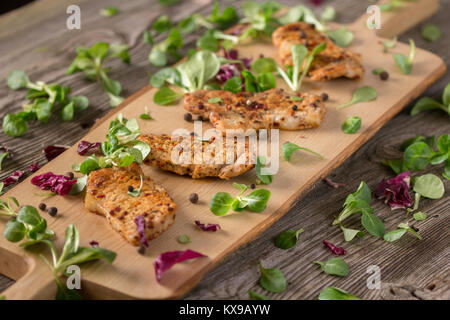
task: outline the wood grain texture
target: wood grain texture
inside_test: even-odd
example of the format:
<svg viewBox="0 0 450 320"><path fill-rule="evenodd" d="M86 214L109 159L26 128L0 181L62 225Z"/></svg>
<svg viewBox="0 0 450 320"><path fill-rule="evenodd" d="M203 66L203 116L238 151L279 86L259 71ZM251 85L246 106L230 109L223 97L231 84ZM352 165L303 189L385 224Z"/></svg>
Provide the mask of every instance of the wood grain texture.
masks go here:
<svg viewBox="0 0 450 320"><path fill-rule="evenodd" d="M391 174L379 164L380 159L394 156L393 146L397 145L406 137L417 134L437 134L448 131L448 120L437 111L412 118L404 114L397 117L363 148L336 171L337 179L345 180L348 187L340 190L334 190L320 184L282 219L257 240L238 251L207 276L186 298L246 298L249 287L262 293L256 284L258 278L257 261L262 260L271 265L281 268L290 282L287 291L272 298L315 298L322 287L331 283L366 298L382 297L389 298L396 292L401 296L417 298L445 298L448 293L448 259L446 225L448 221L448 198L437 201L422 202L423 208L430 215L440 215L419 224L425 240L419 244L415 241L405 241L406 245L386 245L373 239L366 239L353 245L345 245L350 252L349 259L352 269L352 276L347 279L333 279L318 272L310 262L327 256L320 243L324 238L342 242L339 232L329 225L332 216L337 214L346 194L354 190L361 179L366 180L373 189L380 177ZM20 67L29 72L32 79L36 76L48 81L59 81L64 80L80 93L103 100L99 103L98 114L86 115L84 121L89 121L107 111L107 99L96 84L86 83L81 76L72 76L69 83L63 73L74 54L65 53L68 57L64 58L57 54L38 66L30 67L30 61L40 61L32 54L27 59L17 62L24 55L30 55L30 49L37 46L28 43L29 48L21 49L22 43L17 48L14 58L7 55L1 61L3 78L9 70ZM142 46L139 35L133 38L127 32L138 33L138 29L133 29L126 23L114 23L114 25L133 47L132 52L134 71L118 63L114 67L124 86L132 92L145 84L148 78L139 67L148 68L145 51L136 47ZM78 127L82 120L62 129L54 119L50 133L48 127L39 126L30 131L46 144L54 143L59 138L59 143L72 144L86 132ZM286 252L272 248L272 238L281 231L293 227L304 227L307 231L302 238L302 244ZM14 146L17 163L8 165L6 169L11 171L19 165L23 168L38 158L37 154L41 146L35 145L30 149L30 141L25 138L19 143L15 140L4 141ZM383 290L368 291L365 285L367 264L378 264L382 267ZM354 1L341 1L338 7L345 17L340 21L351 21L366 9L364 4L350 16ZM23 94L7 91L3 85L0 89L8 100L6 104L13 111L22 100ZM380 203L376 209L388 222L388 228L395 225L404 218L389 213L387 208ZM89 22L98 25L102 19L97 16L98 10L105 5L99 4L99 8L89 6L86 14L92 17ZM76 44L87 44L103 38L101 33L88 32L86 43L80 40ZM449 77L429 92L435 97L439 96ZM137 24L139 19L119 15L111 19L123 19ZM53 35L41 43L59 45ZM412 34L420 47L426 47L424 42L420 43L417 30ZM143 9L133 2L137 14L141 14ZM166 9L186 14L186 10L173 8ZM449 61L447 52L442 52L445 61ZM441 46L433 45L436 50L442 50ZM58 10L43 10L49 14ZM81 91L90 87L91 93ZM48 25L55 22L49 17ZM3 107L1 116L8 111ZM2 44L6 43L1 33ZM0 49L9 50L2 45ZM448 6L448 0L442 4ZM400 255L405 258L396 259ZM74 42L69 48L75 47ZM2 135L1 142L6 136ZM383 134L391 126L390 130Z"/></svg>

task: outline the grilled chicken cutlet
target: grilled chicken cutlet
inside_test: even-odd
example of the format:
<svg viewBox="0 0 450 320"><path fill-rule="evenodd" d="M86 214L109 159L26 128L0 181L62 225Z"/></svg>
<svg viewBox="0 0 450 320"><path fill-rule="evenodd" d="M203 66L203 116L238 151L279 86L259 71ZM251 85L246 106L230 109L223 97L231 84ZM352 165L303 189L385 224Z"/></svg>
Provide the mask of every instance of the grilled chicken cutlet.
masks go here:
<svg viewBox="0 0 450 320"><path fill-rule="evenodd" d="M362 78L364 71L360 55L339 47L334 43L324 34L317 31L314 26L303 22L296 22L279 27L272 33L272 40L275 46L278 47L280 58L285 65L292 65L291 48L293 44L304 44L310 52L316 45L324 42L328 43L326 49L316 56L311 66L308 74L308 78L313 81L317 81L328 80L343 77L353 79Z"/></svg>
<svg viewBox="0 0 450 320"><path fill-rule="evenodd" d="M137 216L142 216L145 222L145 237L147 241L156 238L173 224L175 217L176 205L166 191L166 190L144 175L140 167L135 162L127 167L116 167L101 169L90 173L88 177L85 201L85 206L89 211L100 214L105 216L113 228L117 231L131 244L137 246L141 243L141 239L135 220ZM128 194L129 185L138 190L141 180L142 175L143 182L140 194L135 197Z"/></svg>
<svg viewBox="0 0 450 320"><path fill-rule="evenodd" d="M299 93L294 96L289 94L282 89L271 89L264 92L255 93L249 92L233 93L228 91L216 90L199 90L185 95L184 108L192 113L201 115L205 119L209 119L215 128L219 130L230 129L263 129L276 128L288 130L297 130L318 127L323 120L326 110L323 101L319 96L303 93ZM217 98L218 96L222 100L217 103L213 103L207 102L212 98Z"/></svg>
<svg viewBox="0 0 450 320"><path fill-rule="evenodd" d="M151 147L151 152L144 161L145 164L158 167L164 170L173 172L182 175L189 175L193 178L216 177L227 180L233 177L238 176L253 168L255 161L255 152L250 149L248 141L242 141L242 143L234 139L222 139L222 141L213 138L209 141L202 141L196 138L190 136L185 138L181 137L177 140L172 140L170 136L166 135L147 134L139 136L138 140L145 142Z"/></svg>

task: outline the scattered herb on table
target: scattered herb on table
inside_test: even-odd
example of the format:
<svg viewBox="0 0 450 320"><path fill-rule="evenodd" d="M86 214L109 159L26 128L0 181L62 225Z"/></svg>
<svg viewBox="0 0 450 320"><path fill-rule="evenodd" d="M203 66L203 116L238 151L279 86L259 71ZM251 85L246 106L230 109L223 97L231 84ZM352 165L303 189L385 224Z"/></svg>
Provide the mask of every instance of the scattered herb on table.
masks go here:
<svg viewBox="0 0 450 320"><path fill-rule="evenodd" d="M265 168L266 162L266 158L263 156L258 156L256 162L255 169L256 175L260 182L264 184L268 184L272 183L273 177L273 175L269 174L263 174L262 172Z"/></svg>
<svg viewBox="0 0 450 320"><path fill-rule="evenodd" d="M13 114L7 114L3 119L3 132L12 137L21 137L28 129L27 123L31 121L37 120L42 123L47 123L51 116L55 106L60 109L59 116L62 121L72 121L75 113L81 112L87 108L89 104L88 98L81 96L69 96L70 90L69 86L64 87L58 84L48 84L39 80L35 83L31 82L26 74L20 70L15 70L9 73L7 81L8 86L13 90L28 89L26 97L31 102L23 105L23 111Z"/></svg>
<svg viewBox="0 0 450 320"><path fill-rule="evenodd" d="M119 13L119 9L118 8L113 6L110 6L106 8L100 10L100 13L102 16L109 17L113 16Z"/></svg>
<svg viewBox="0 0 450 320"><path fill-rule="evenodd" d="M151 120L153 119L150 114L148 110L148 108L149 107L145 106L144 111L144 113L140 114L139 118L143 120Z"/></svg>
<svg viewBox="0 0 450 320"><path fill-rule="evenodd" d="M346 254L346 250L344 248L340 247L339 247L328 241L324 240L323 241L323 245L329 249L333 254L338 255L344 255Z"/></svg>
<svg viewBox="0 0 450 320"><path fill-rule="evenodd" d="M283 159L289 162L294 152L298 150L302 150L310 153L320 158L320 159L324 159L324 156L321 155L307 148L303 147L301 147L295 144L290 142L285 142L282 146L281 150Z"/></svg>
<svg viewBox="0 0 450 320"><path fill-rule="evenodd" d="M355 229L346 228L341 225L340 226L344 236L344 240L347 242L348 242L352 241L357 235L359 238L363 238L365 234L363 231Z"/></svg>
<svg viewBox="0 0 450 320"><path fill-rule="evenodd" d="M175 251L165 252L158 255L154 262L154 267L156 279L159 283L161 281L163 274L171 268L176 264L188 260L196 258L205 257L205 255L195 251L188 249L184 251Z"/></svg>
<svg viewBox="0 0 450 320"><path fill-rule="evenodd" d="M357 103L373 101L377 98L377 93L374 88L373 88L369 86L365 86L355 90L353 93L352 98L350 101L344 104L338 106L337 109L342 109Z"/></svg>
<svg viewBox="0 0 450 320"><path fill-rule="evenodd" d="M153 23L152 28L155 32L159 33L163 33L171 30L172 26L172 22L168 16L166 15L160 15L157 20Z"/></svg>
<svg viewBox="0 0 450 320"><path fill-rule="evenodd" d="M427 24L423 26L421 30L421 34L424 39L430 42L434 42L440 39L442 35L442 34L438 26L434 24Z"/></svg>
<svg viewBox="0 0 450 320"><path fill-rule="evenodd" d="M262 294L257 293L251 290L248 291L248 292L250 300L268 300L270 299L266 296Z"/></svg>
<svg viewBox="0 0 450 320"><path fill-rule="evenodd" d="M234 93L238 93L242 91L243 83L241 78L237 76L233 76L225 82L223 89Z"/></svg>
<svg viewBox="0 0 450 320"><path fill-rule="evenodd" d="M413 190L417 193L426 198L433 199L438 199L442 198L445 192L445 188L443 183L440 178L433 174L424 174L424 175L417 177L414 182Z"/></svg>
<svg viewBox="0 0 450 320"><path fill-rule="evenodd" d="M422 238L415 230L410 227L409 227L408 223L401 223L398 225L398 229L388 232L384 234L383 239L387 242L393 242L400 239L402 236L408 232L415 236L416 237L420 240L422 240Z"/></svg>
<svg viewBox="0 0 450 320"><path fill-rule="evenodd" d="M65 175L56 175L51 172L47 172L42 174L35 176L31 179L31 184L38 186L42 190L48 190L62 196L69 194L74 184L76 184L77 180Z"/></svg>
<svg viewBox="0 0 450 320"><path fill-rule="evenodd" d="M257 189L253 191L249 194L245 195L243 194L247 191L248 187L244 185L234 183L233 187L240 189L241 191L234 199L229 193L223 192L216 193L211 199L209 205L211 212L218 216L225 216L231 208L236 212L240 212L247 209L253 212L261 212L265 210L268 201L270 197L270 191L263 189Z"/></svg>
<svg viewBox="0 0 450 320"><path fill-rule="evenodd" d="M177 241L181 244L186 244L191 242L191 238L188 235L184 234L182 235L180 235L177 239Z"/></svg>
<svg viewBox="0 0 450 320"><path fill-rule="evenodd" d="M166 39L159 43L153 45L152 49L149 54L148 58L151 64L158 67L161 67L166 65L168 61L167 55L169 55L177 61L181 59L182 55L179 53L179 49L183 46L183 38L180 32L177 28L173 28L168 35Z"/></svg>
<svg viewBox="0 0 450 320"><path fill-rule="evenodd" d="M275 268L271 268L265 269L260 261L259 267L261 274L259 281L260 285L265 289L270 292L279 293L285 290L286 286L286 280L283 274L279 269Z"/></svg>
<svg viewBox="0 0 450 320"><path fill-rule="evenodd" d="M392 210L400 209L404 209L412 206L414 201L409 193L410 183L410 174L408 170L399 174L395 177L388 179L383 178L378 187L375 193L378 199L385 199L385 203L389 204Z"/></svg>
<svg viewBox="0 0 450 320"><path fill-rule="evenodd" d="M325 262L319 261L314 261L314 263L319 265L321 267L322 271L328 274L342 277L346 277L350 271L349 268L348 264L341 258L331 258Z"/></svg>
<svg viewBox="0 0 450 320"><path fill-rule="evenodd" d="M408 57L400 53L395 53L394 55L394 59L396 63L401 70L402 73L406 75L411 73L413 66L413 62L415 55L415 45L414 41L411 39L409 40L410 44L410 51Z"/></svg>
<svg viewBox="0 0 450 320"><path fill-rule="evenodd" d="M349 134L353 134L357 132L361 127L361 118L357 116L352 116L346 119L346 120L341 127L342 131L345 133Z"/></svg>
<svg viewBox="0 0 450 320"><path fill-rule="evenodd" d="M325 287L320 293L318 299L321 300L359 300L361 299L341 289L334 287Z"/></svg>
<svg viewBox="0 0 450 320"><path fill-rule="evenodd" d="M299 235L303 232L304 232L304 229L300 228L302 229L294 230L290 229L285 231L276 237L275 242L275 246L279 248L287 250L293 247L297 244Z"/></svg>
<svg viewBox="0 0 450 320"><path fill-rule="evenodd" d="M413 214L413 218L417 221L422 221L426 219L427 218L427 214L423 212L419 211L419 212Z"/></svg>
<svg viewBox="0 0 450 320"><path fill-rule="evenodd" d="M118 43L111 44L103 42L98 42L89 48L79 47L76 49L77 55L65 73L69 75L78 72L83 72L87 79L100 82L108 95L110 100L110 105L114 107L120 104L124 99L120 95L122 88L119 82L109 78L108 73L111 68L105 67L105 63L109 60L115 58L120 58L124 63L129 64L130 62L130 56L127 45L117 44Z"/></svg>
<svg viewBox="0 0 450 320"><path fill-rule="evenodd" d="M274 59L272 58L266 57L262 57L258 59L257 59L253 62L251 66L251 70L257 75L268 73L273 73L277 71L277 65Z"/></svg>
<svg viewBox="0 0 450 320"><path fill-rule="evenodd" d="M219 104L223 102L222 98L218 97L213 97L209 99L208 102L209 103L215 104Z"/></svg>
<svg viewBox="0 0 450 320"><path fill-rule="evenodd" d="M195 221L196 226L198 226L201 230L206 231L215 232L221 229L220 225L218 224L209 224L211 223L205 224L202 223L198 220Z"/></svg>
<svg viewBox="0 0 450 320"><path fill-rule="evenodd" d="M383 47L383 51L386 53L391 49L395 48L395 47L397 43L397 37L395 37L391 40L386 40L382 42Z"/></svg>
<svg viewBox="0 0 450 320"><path fill-rule="evenodd" d="M442 102L440 102L428 97L424 97L418 100L411 110L410 114L413 116L421 112L431 110L439 109L445 111L450 116L450 83L448 83L445 88L442 97Z"/></svg>
<svg viewBox="0 0 450 320"><path fill-rule="evenodd" d="M404 152L402 159L394 160L386 160L382 161L383 164L388 166L397 174L401 172L409 170L414 171L419 171L425 169L429 164L436 165L443 163L445 164L443 176L448 179L448 172L450 164L450 136L447 134L443 134L438 138L435 144L435 137L425 138L421 136L418 136L412 139L407 139L402 145ZM437 147L437 151L435 151L436 145Z"/></svg>
<svg viewBox="0 0 450 320"><path fill-rule="evenodd" d="M0 152L0 172L2 169L2 165L4 160L9 157L10 153L8 152Z"/></svg>

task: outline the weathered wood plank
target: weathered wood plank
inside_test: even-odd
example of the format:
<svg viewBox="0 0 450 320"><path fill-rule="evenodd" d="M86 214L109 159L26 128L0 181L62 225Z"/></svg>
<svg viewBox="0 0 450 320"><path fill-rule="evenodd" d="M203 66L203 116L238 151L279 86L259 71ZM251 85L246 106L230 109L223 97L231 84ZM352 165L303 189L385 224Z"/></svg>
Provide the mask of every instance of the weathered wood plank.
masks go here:
<svg viewBox="0 0 450 320"><path fill-rule="evenodd" d="M339 230L330 226L332 217L337 214L346 195L354 190L362 179L373 189L382 177L392 174L378 162L382 159L398 156L396 148L403 139L417 134L430 135L448 132L448 118L438 111L411 117L404 111L387 125L362 148L333 173L333 178L348 185L344 188L335 190L319 182L289 213L257 239L234 253L212 271L186 298L190 299L213 298L247 298L248 289L264 292L257 284L259 259L263 261L265 266L276 266L283 270L289 282L288 288L284 293L270 296L275 299L314 299L323 286L334 285L366 298L449 298L448 237L449 198L421 202L421 209L429 214L430 219L416 224L425 239L421 242L408 237L395 244L385 244L370 237L351 245L345 244L352 273L347 279L336 279L320 273L310 261L329 258L328 252L322 248L321 241L325 239L343 244ZM81 128L80 124L89 123L109 111L107 99L98 84L85 81L81 75L65 76L64 72L74 55L73 50L76 45L89 45L100 40L126 42L131 46L132 64L129 68L119 62L112 62L112 78L121 80L126 96L148 83L146 71L153 72L147 61L148 47L141 42L141 34L161 12L167 12L173 19L179 19L200 8L204 13L212 7L186 1L176 7L162 8L155 4L149 5L147 1L115 2L122 13L109 19L97 15L101 8L114 3L110 1L78 2L82 8L82 31L69 31L65 29L65 9L69 1L41 0L29 7L0 17L0 78L4 79L9 71L18 68L25 69L34 80L56 81L71 85L75 94L86 94L91 100L91 110L70 124L59 124L55 116L47 126L36 125L22 139L11 139L0 132L0 142L12 146L15 152L14 163L7 163L0 176L2 178L14 170L27 168L34 161L46 162L40 152L44 145L59 143L70 145L86 133L87 128ZM438 54L448 63L450 59L450 43L448 35L436 43L430 44L421 39L418 26L400 38L404 41L411 36L419 46ZM298 246L288 251L274 248L272 244L274 237L283 230L296 227L306 228ZM335 6L341 14L340 22L351 22L365 11L367 4L361 1L327 1ZM0 85L0 116L19 108L23 102L23 92L9 91L3 81ZM371 264L378 264L382 270L383 289L370 291L366 287L366 267ZM390 228L405 220L403 214L390 212L380 201L374 207ZM449 30L450 24L445 14L450 8L450 0L445 0L439 13L429 20L440 25L443 30ZM447 75L427 91L428 96L439 98L443 88L450 79ZM11 282L0 278L0 291ZM439 167L430 171L438 174L443 169ZM287 4L299 1L282 1ZM191 37L185 41L193 42ZM243 1L235 1L236 5Z"/></svg>

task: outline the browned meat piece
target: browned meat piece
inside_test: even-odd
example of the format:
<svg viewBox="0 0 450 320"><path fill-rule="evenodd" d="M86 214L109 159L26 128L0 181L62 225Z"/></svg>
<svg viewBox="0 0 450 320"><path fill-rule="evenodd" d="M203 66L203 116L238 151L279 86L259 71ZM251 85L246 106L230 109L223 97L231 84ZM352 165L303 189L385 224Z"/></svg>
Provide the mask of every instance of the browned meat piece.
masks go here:
<svg viewBox="0 0 450 320"><path fill-rule="evenodd" d="M285 65L292 65L291 48L293 44L303 44L311 51L317 45L324 42L328 43L326 49L316 56L307 75L310 80L317 81L328 80L343 77L354 79L362 78L364 71L360 54L354 53L348 50L342 48L333 43L326 35L315 30L314 26L303 22L296 22L279 27L272 33L272 40L275 46L279 48L279 54L282 61Z"/></svg>
<svg viewBox="0 0 450 320"><path fill-rule="evenodd" d="M204 118L209 118L214 127L219 130L230 129L247 129L252 128L256 130L266 128L278 128L288 130L297 130L318 127L323 120L326 110L322 100L319 96L303 93L298 93L294 96L289 94L282 89L271 89L264 92L257 93L243 92L236 94L228 91L214 90L199 90L185 95L184 108L192 113L201 115ZM218 103L209 103L209 98L221 97L222 101Z"/></svg>
<svg viewBox="0 0 450 320"><path fill-rule="evenodd" d="M209 141L202 141L193 137L189 137L172 140L170 136L164 135L147 134L139 136L138 140L145 142L151 147L151 152L144 161L145 164L159 167L164 170L173 172L182 175L189 175L193 178L216 177L227 180L231 178L242 174L253 168L255 161L255 153L250 150L248 141L243 141L243 143L238 143L238 141L224 138L221 145L213 138ZM227 162L227 152L226 150L227 140L230 147L229 153L230 157ZM195 150L199 153L195 156Z"/></svg>
<svg viewBox="0 0 450 320"><path fill-rule="evenodd" d="M135 217L142 216L145 222L145 236L147 240L151 240L157 237L166 230L174 223L175 217L176 205L170 197L164 188L157 184L149 178L145 177L140 167L135 163L127 167L115 167L102 169L91 172L88 177L85 201L85 206L89 211L100 214L105 216L113 228L117 231L130 243L136 246L140 244L140 238L135 221ZM140 187L141 175L143 179L143 184L141 190L140 195L135 197L128 194L129 185L136 189Z"/></svg>

